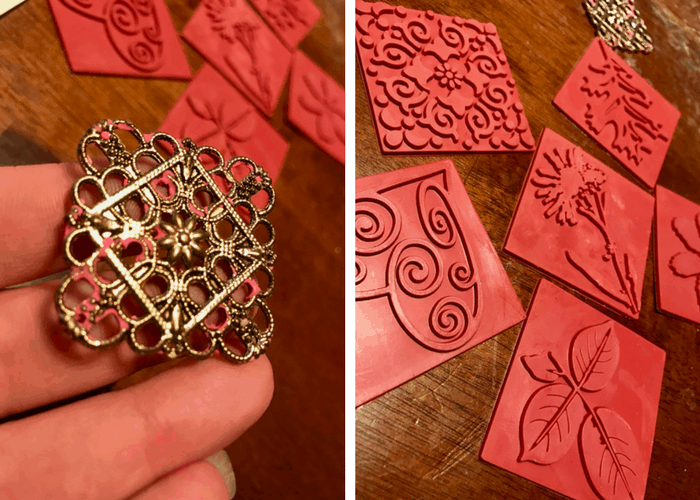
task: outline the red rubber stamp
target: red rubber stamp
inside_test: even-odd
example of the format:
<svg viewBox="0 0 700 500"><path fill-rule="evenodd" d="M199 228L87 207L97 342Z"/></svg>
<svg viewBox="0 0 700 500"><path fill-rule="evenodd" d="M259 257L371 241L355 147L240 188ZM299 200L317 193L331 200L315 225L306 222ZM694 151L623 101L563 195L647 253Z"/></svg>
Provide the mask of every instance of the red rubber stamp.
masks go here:
<svg viewBox="0 0 700 500"><path fill-rule="evenodd" d="M665 352L633 332L543 279L536 290L493 414L480 455L483 460L577 500L643 500L652 451L665 359Z"/></svg>
<svg viewBox="0 0 700 500"><path fill-rule="evenodd" d="M311 0L251 0L251 2L288 48L295 49L298 44L310 31L321 16L321 12Z"/></svg>
<svg viewBox="0 0 700 500"><path fill-rule="evenodd" d="M505 330L523 319L523 309L504 269L451 161L444 161L361 178L356 181L355 232L356 256L355 271L356 325L356 405L360 405L408 381Z"/></svg>
<svg viewBox="0 0 700 500"><path fill-rule="evenodd" d="M545 128L532 162L507 234L504 250L517 256L545 272L557 277L610 307L634 318L639 317L641 295L650 235L654 201L652 196L553 131Z"/></svg>
<svg viewBox="0 0 700 500"><path fill-rule="evenodd" d="M382 153L512 152L533 150L534 142L503 47L493 24L398 7L393 7L381 2L369 3L359 0L356 4L356 38L358 54Z"/></svg>

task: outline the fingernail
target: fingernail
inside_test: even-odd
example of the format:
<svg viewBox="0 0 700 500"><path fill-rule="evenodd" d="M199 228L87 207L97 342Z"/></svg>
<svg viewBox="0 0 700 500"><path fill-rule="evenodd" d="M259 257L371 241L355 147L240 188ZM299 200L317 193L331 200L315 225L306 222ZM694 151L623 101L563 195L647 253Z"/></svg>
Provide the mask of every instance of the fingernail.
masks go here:
<svg viewBox="0 0 700 500"><path fill-rule="evenodd" d="M206 458L207 461L217 468L226 483L230 499L234 498L236 491L236 479L229 456L225 450L221 450Z"/></svg>

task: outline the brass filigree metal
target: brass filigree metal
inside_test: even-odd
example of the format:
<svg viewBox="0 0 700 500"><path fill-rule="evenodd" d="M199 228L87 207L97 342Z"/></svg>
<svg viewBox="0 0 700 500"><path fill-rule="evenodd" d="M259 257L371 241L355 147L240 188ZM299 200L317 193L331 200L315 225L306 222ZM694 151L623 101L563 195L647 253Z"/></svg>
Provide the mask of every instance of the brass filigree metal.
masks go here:
<svg viewBox="0 0 700 500"><path fill-rule="evenodd" d="M634 0L584 0L583 4L590 19L596 30L596 34L604 40L610 47L635 52L650 53L653 49L651 37L648 35L646 26L639 12L635 7Z"/></svg>
<svg viewBox="0 0 700 500"><path fill-rule="evenodd" d="M69 212L63 253L73 268L57 289L56 303L62 324L77 339L93 349L112 346L125 339L139 353L163 352L172 358L185 355L206 359L218 349L230 362L245 362L262 354L270 342L274 323L266 302L274 287L272 268L276 257L273 252L274 230L266 218L274 206L275 196L268 173L248 158L238 157L226 161L216 149L207 146L199 147L187 138L180 143L170 135L159 132L147 137L126 121L106 120L89 129L78 146L79 161L86 174L73 185L73 206ZM126 145L134 141L133 151ZM264 328L256 323L264 319ZM268 282L263 290L260 282Z"/></svg>

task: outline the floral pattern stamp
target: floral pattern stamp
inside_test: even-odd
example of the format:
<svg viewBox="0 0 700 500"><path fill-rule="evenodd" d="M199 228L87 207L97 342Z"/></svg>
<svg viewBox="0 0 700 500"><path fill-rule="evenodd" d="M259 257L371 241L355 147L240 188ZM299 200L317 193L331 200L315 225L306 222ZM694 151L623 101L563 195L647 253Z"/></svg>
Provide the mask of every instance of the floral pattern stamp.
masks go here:
<svg viewBox="0 0 700 500"><path fill-rule="evenodd" d="M345 160L345 94L344 89L300 51L296 51L291 73L288 112L290 121L321 148L343 164Z"/></svg>
<svg viewBox="0 0 700 500"><path fill-rule="evenodd" d="M621 59L603 40L596 38L578 63L552 103L593 138L632 173L650 187L655 185L681 113Z"/></svg>
<svg viewBox="0 0 700 500"><path fill-rule="evenodd" d="M299 43L310 31L321 16L321 12L311 0L251 0L251 2L288 48L295 49Z"/></svg>
<svg viewBox="0 0 700 500"><path fill-rule="evenodd" d="M639 317L640 299L653 211L653 198L583 151L550 130L545 130L534 158L504 245L505 250L522 258L539 268L567 282L611 307L633 317Z"/></svg>
<svg viewBox="0 0 700 500"><path fill-rule="evenodd" d="M664 351L550 283L542 280L537 288L482 448L481 457L489 462L575 499L640 500L644 498L665 360Z"/></svg>
<svg viewBox="0 0 700 500"><path fill-rule="evenodd" d="M356 4L356 42L364 79L382 153L529 151L534 147L534 141L504 51L494 25L400 7L392 7L382 2L370 3L359 0Z"/></svg>

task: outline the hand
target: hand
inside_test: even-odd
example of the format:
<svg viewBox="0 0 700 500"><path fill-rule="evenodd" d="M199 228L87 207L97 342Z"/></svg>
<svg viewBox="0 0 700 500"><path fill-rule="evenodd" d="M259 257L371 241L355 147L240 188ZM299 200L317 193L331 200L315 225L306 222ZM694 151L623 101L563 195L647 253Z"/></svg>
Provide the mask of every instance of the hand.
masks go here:
<svg viewBox="0 0 700 500"><path fill-rule="evenodd" d="M271 400L273 385L271 366L265 356L244 365L234 365L216 356L204 361L185 361L145 382L0 425L0 498L7 499L202 499L225 499L229 497L221 475L203 459L235 440L262 415ZM62 334L54 304L55 281L21 288L0 291L0 419L8 416L99 388L160 360L139 356L124 343L112 349L92 351ZM70 204L69 195L73 182L83 173L76 164L0 167L0 289L66 269L61 250L64 217Z"/></svg>

